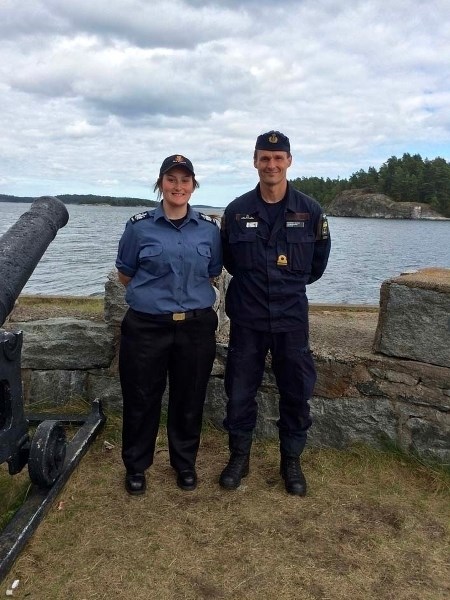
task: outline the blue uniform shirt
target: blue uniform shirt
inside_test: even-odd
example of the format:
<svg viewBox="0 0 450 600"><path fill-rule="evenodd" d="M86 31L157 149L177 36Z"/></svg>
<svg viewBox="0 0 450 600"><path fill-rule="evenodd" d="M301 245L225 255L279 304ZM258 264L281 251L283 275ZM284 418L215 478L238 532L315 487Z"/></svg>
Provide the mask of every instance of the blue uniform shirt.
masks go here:
<svg viewBox="0 0 450 600"><path fill-rule="evenodd" d="M260 331L282 332L297 328L308 328L308 303L306 295L306 285L315 281L321 277L327 265L331 244L327 221L318 202L288 185L283 207L275 219L273 226L260 194L258 184L256 188L231 202L226 209L222 221L222 239L225 267L232 276L227 292L225 306L227 315L237 324Z"/></svg>
<svg viewBox="0 0 450 600"><path fill-rule="evenodd" d="M179 228L170 222L160 205L155 209L134 216L127 223L119 244L116 266L121 273L132 278L126 289L126 303L135 310L152 314L159 314L181 312L210 307L215 303L215 293L209 279L218 276L222 269L222 257L219 227L211 218L188 207L187 218Z"/></svg>

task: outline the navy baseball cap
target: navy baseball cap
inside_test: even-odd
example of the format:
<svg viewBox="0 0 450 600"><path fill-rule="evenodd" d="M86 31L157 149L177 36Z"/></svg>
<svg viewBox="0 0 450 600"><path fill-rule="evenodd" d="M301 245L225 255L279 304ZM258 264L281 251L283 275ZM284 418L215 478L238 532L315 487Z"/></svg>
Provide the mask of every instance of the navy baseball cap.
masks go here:
<svg viewBox="0 0 450 600"><path fill-rule="evenodd" d="M289 138L282 133L278 131L273 130L266 133L259 135L256 141L255 150L284 151L290 153L290 145Z"/></svg>
<svg viewBox="0 0 450 600"><path fill-rule="evenodd" d="M195 174L193 166L191 161L187 158L181 155L173 155L164 159L160 169L160 177L174 167L183 167L187 170L195 177Z"/></svg>

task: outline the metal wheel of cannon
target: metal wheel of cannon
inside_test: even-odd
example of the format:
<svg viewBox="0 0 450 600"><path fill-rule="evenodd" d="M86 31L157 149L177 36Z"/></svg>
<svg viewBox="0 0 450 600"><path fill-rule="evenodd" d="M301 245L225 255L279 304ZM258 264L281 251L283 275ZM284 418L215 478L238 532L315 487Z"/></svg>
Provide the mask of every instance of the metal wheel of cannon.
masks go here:
<svg viewBox="0 0 450 600"><path fill-rule="evenodd" d="M51 420L46 420L39 424L31 441L28 463L29 476L32 482L40 487L51 487L60 474L63 468L66 452L66 436L64 428L59 421Z"/></svg>

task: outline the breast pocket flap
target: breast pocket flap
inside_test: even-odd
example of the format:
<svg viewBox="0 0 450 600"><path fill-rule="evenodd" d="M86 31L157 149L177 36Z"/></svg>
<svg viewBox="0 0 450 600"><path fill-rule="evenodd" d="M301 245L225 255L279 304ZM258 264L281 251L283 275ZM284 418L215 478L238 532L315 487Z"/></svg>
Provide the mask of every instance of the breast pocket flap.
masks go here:
<svg viewBox="0 0 450 600"><path fill-rule="evenodd" d="M140 256L141 260L145 260L145 259L154 257L159 255L162 254L163 249L161 244L150 244L146 246L140 251Z"/></svg>
<svg viewBox="0 0 450 600"><path fill-rule="evenodd" d="M197 251L199 255L203 257L210 258L211 256L211 250L210 246L203 244L201 244L197 246Z"/></svg>

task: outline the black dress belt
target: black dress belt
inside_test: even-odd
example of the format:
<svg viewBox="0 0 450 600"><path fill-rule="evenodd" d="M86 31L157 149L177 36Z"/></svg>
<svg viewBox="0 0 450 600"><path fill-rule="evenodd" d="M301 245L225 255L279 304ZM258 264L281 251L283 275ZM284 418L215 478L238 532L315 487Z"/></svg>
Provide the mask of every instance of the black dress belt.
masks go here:
<svg viewBox="0 0 450 600"><path fill-rule="evenodd" d="M155 321L184 321L210 312L213 310L212 307L207 307L209 308L197 309L191 311L175 313L157 314L151 314L143 312L137 311L131 308L129 310L135 315L139 318L144 320Z"/></svg>

